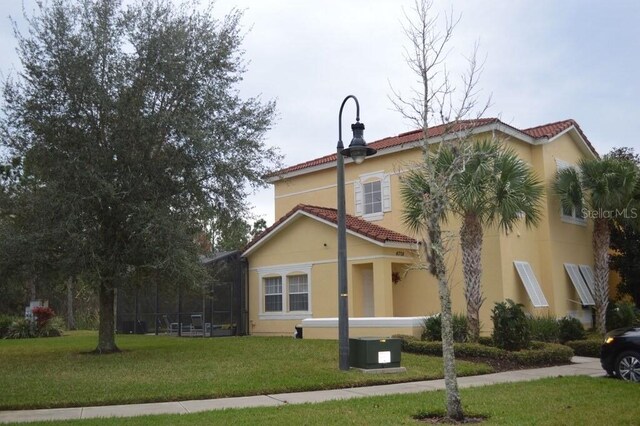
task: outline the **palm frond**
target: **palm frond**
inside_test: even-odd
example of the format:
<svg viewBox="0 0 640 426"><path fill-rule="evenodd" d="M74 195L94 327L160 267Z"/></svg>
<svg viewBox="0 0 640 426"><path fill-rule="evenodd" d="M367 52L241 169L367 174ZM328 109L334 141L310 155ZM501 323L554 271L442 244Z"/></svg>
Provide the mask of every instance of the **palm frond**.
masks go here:
<svg viewBox="0 0 640 426"><path fill-rule="evenodd" d="M582 209L584 197L583 188L580 175L575 168L569 167L557 171L553 184L554 191L560 198L561 204L563 209L569 210L573 209L578 210Z"/></svg>

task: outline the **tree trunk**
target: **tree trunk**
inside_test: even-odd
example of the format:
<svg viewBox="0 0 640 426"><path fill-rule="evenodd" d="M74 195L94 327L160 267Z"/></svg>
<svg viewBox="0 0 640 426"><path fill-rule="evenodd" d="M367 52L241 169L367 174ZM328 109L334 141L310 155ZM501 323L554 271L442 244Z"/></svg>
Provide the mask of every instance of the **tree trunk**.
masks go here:
<svg viewBox="0 0 640 426"><path fill-rule="evenodd" d="M114 311L115 297L115 291L110 280L104 280L100 283L99 296L99 304L100 308L99 315L99 326L98 345L94 351L101 354L119 352L115 342L115 315Z"/></svg>
<svg viewBox="0 0 640 426"><path fill-rule="evenodd" d="M462 252L462 257L464 280L465 285L464 292L467 309L467 318L469 330L469 340L472 342L478 342L480 333L480 327L479 312L484 300L482 293L481 282L482 267L481 260L483 233L482 226L476 215L471 214L464 217L460 233Z"/></svg>
<svg viewBox="0 0 640 426"><path fill-rule="evenodd" d="M446 267L444 255L445 249L442 239L439 218L435 214L432 218L429 229L430 243L430 250L429 257L431 264L431 271L438 281L438 285L441 310L442 332L442 342L445 383L446 393L446 403L447 417L460 422L464 417L457 381L457 376L455 366L455 361L452 313L450 291L448 284ZM429 246L424 244L425 249Z"/></svg>
<svg viewBox="0 0 640 426"><path fill-rule="evenodd" d="M596 330L603 335L606 333L606 315L609 299L609 290L608 286L609 270L609 256L610 232L607 218L597 218L594 220L593 241L594 265L594 296L596 316Z"/></svg>
<svg viewBox="0 0 640 426"><path fill-rule="evenodd" d="M73 298L74 300L73 291L73 283L74 279L73 277L69 277L66 284L67 296L67 304L66 308L67 312L66 311L67 321L67 330L76 330L76 325L74 316L73 305Z"/></svg>

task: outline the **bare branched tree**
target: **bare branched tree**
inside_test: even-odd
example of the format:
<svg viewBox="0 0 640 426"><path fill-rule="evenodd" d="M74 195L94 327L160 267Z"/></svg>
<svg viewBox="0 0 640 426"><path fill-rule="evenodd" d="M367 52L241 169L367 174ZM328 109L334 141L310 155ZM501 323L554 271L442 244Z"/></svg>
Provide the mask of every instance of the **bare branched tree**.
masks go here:
<svg viewBox="0 0 640 426"><path fill-rule="evenodd" d="M461 79L459 88L454 85L446 65L454 30L460 19L451 13L444 14L443 19L435 13L432 0L416 0L410 13L405 13L406 23L404 30L409 43L405 51L405 59L410 68L418 77L419 85L408 97L393 89L391 99L395 108L406 119L423 131L422 147L423 151L422 161L409 170L402 178L403 218L406 225L419 236L421 256L415 267L427 270L437 281L441 308L442 334L447 417L460 421L464 416L457 383L454 349L450 282L447 267L447 256L453 246L448 243L453 237L440 226L450 210L449 192L456 176L464 170L466 163L472 155L470 140L471 133L488 108L489 103L480 103L478 93L478 83L482 65L477 59L478 49L477 43L467 59L468 66ZM442 161L447 155L441 155L445 150L451 154L447 161Z"/></svg>

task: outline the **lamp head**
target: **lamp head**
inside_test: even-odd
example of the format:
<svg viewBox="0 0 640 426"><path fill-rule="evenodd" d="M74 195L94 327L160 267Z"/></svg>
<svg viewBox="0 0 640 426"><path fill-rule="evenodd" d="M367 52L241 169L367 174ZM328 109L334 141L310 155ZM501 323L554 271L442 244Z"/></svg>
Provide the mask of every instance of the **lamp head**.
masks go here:
<svg viewBox="0 0 640 426"><path fill-rule="evenodd" d="M351 157L356 164L360 164L364 161L365 157L373 155L377 152L375 149L368 147L364 139L363 138L364 124L358 121L351 125L353 134L353 138L348 148L341 151L341 154L347 157Z"/></svg>

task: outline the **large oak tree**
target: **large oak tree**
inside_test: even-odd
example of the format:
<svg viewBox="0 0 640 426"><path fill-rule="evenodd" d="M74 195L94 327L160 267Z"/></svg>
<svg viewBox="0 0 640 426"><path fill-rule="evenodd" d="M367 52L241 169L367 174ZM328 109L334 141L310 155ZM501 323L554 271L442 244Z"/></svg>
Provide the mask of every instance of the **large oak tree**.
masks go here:
<svg viewBox="0 0 640 426"><path fill-rule="evenodd" d="M5 82L3 94L2 145L22 163L21 189L14 193L11 213L3 216L19 233L21 224L34 221L27 243L43 254L42 258L62 268L71 261L94 280L100 303L99 339L96 351L102 353L117 351L114 333L114 298L117 287L133 282L139 284L146 276L177 282L195 282L201 277L196 238L205 225L220 212L237 217L246 211L246 189L261 184L261 176L270 171L280 157L262 141L274 117L274 103L240 97L237 87L245 70L242 55L239 11L216 20L212 7L202 8L192 2L179 6L168 0L141 1L124 6L120 0L55 0L40 6L35 16L27 17L28 32L16 31L23 71L13 79Z"/></svg>

